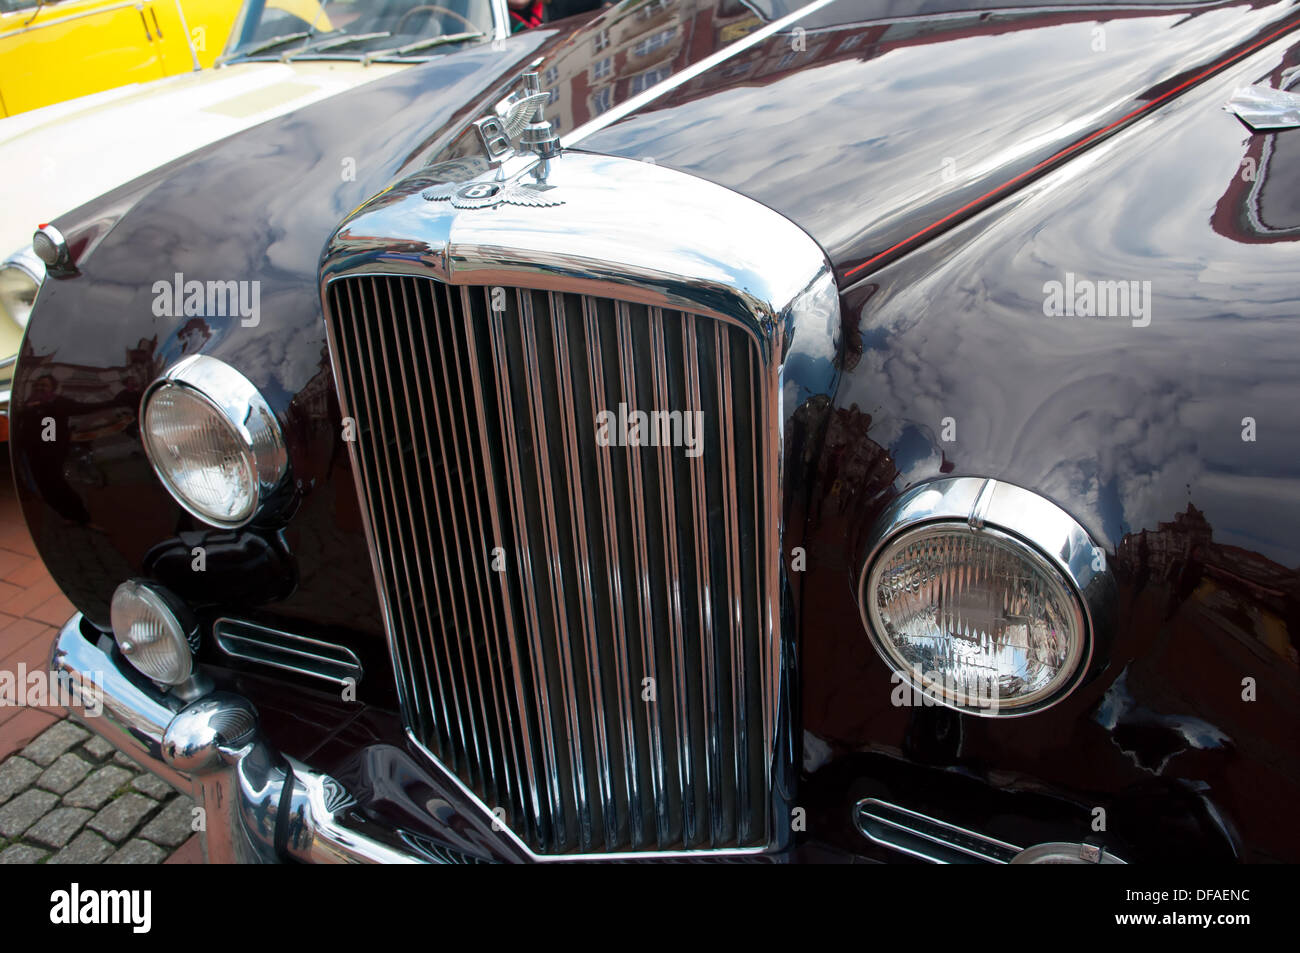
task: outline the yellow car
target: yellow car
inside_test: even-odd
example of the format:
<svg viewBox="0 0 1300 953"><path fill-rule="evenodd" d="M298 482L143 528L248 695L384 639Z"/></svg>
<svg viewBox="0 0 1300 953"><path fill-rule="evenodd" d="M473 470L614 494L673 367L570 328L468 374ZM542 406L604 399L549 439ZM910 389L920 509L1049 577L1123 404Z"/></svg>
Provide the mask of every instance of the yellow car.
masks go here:
<svg viewBox="0 0 1300 953"><path fill-rule="evenodd" d="M223 48L240 8L240 0L0 0L0 116L10 116L32 109L132 83L144 82L211 66Z"/></svg>

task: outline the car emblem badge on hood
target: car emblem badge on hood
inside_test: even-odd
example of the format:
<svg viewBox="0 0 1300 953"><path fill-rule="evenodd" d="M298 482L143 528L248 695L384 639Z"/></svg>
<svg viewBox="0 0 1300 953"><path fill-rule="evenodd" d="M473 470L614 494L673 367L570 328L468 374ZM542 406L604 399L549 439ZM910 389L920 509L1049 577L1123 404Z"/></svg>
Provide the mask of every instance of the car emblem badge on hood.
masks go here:
<svg viewBox="0 0 1300 953"><path fill-rule="evenodd" d="M539 183L514 180L510 181L476 181L468 183L447 183L434 186L422 192L422 197L429 201L450 201L454 207L464 209L476 209L489 208L504 204L532 207L548 207L563 204L563 200L546 194L555 187Z"/></svg>

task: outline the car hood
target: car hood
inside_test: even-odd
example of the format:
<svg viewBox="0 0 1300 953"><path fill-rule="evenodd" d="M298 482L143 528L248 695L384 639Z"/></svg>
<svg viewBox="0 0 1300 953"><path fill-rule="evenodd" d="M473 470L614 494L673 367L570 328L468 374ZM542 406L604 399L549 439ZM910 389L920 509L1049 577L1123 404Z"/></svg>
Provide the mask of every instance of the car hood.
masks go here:
<svg viewBox="0 0 1300 953"><path fill-rule="evenodd" d="M395 64L373 64L367 67L344 61L323 62L244 63L123 87L0 120L0 166L13 189L6 199L4 220L0 228L0 253L6 254L28 243L34 228L182 155L287 112L405 68Z"/></svg>
<svg viewBox="0 0 1300 953"><path fill-rule="evenodd" d="M1092 9L1070 6L974 16L959 12L899 18L888 1L838 0L769 37L721 18L722 3L683 0L634 25L637 6L614 7L589 24L562 23L510 37L499 51L486 44L462 50L268 122L180 159L56 221L78 256L78 277L45 282L27 333L12 393L20 411L38 374L57 367L88 380L135 416L141 385L195 349L240 368L296 434L294 472L306 499L294 523L306 535L338 536L340 508L355 497L339 445L318 283L320 254L336 224L369 198L430 161L477 154L467 126L513 87L525 67L542 58L543 85L563 91L548 112L579 147L653 159L741 191L786 215L823 245L845 288L872 273L880 253L907 254L907 235L931 236L997 197L996 186L1020 187L1071 143L1083 143L1069 157L1194 82L1200 73L1275 32L1296 9L1284 2ZM102 622L115 581L143 571L147 547L171 534L183 517L153 476L136 440L95 437L84 449L127 456L117 478L131 493L129 508L96 499L107 492L88 486L82 494L112 545L96 574L65 565L56 574L76 606ZM262 320L254 327L228 316L158 316L153 288L179 274L187 280L258 281ZM341 552L365 555L364 537L354 525L348 543L308 546L295 593L275 607L286 616L320 619ZM47 564L65 564L89 530L69 526L32 486L21 490L29 526ZM17 416L12 430L16 469L39 440L39 419ZM636 101L634 76L669 78ZM333 622L374 629L361 606L356 617ZM88 408L89 397L68 402L72 417ZM1099 25L1108 54L1091 48ZM740 32L742 46L715 52ZM370 578L363 560L348 570Z"/></svg>

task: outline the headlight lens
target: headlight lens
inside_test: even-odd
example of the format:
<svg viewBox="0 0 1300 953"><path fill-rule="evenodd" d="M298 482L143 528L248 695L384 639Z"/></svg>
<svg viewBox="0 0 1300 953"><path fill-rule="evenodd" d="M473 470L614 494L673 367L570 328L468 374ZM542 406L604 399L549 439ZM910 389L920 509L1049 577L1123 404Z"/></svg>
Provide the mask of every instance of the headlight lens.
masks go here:
<svg viewBox="0 0 1300 953"><path fill-rule="evenodd" d="M207 356L194 356L179 363L150 388L144 399L142 435L145 449L156 472L177 501L190 512L213 525L228 528L242 526L260 512L268 496L281 484L287 472L287 454L279 426L267 405L250 382L228 365Z"/></svg>
<svg viewBox="0 0 1300 953"><path fill-rule="evenodd" d="M1085 642L1085 625L1080 605L1062 574L1023 542L987 528L977 532L964 523L943 523L910 530L891 541L876 559L866 587L871 629L888 661L926 695L958 709L994 713L1002 709L1029 708L1057 694L1077 670Z"/></svg>
<svg viewBox="0 0 1300 953"><path fill-rule="evenodd" d="M190 639L195 632L161 594L145 584L129 581L116 588L111 604L111 623L117 644L129 662L144 675L158 682L170 685L180 685L190 677L193 666L193 651Z"/></svg>
<svg viewBox="0 0 1300 953"><path fill-rule="evenodd" d="M149 446L151 458L175 495L203 518L224 525L244 523L256 507L255 466L251 453L219 409L195 392L169 384L154 394L146 409L144 433Z"/></svg>
<svg viewBox="0 0 1300 953"><path fill-rule="evenodd" d="M0 266L0 313L18 327L23 329L27 324L44 275L44 267L29 248L14 255Z"/></svg>

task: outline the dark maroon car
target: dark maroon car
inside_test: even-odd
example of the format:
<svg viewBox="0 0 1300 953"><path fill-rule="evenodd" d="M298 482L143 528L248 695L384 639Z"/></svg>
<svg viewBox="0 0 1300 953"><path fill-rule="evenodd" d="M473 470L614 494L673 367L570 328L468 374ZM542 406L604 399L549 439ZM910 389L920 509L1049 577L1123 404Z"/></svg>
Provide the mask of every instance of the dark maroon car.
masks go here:
<svg viewBox="0 0 1300 953"><path fill-rule="evenodd" d="M508 35L501 3L496 35L207 147L53 222L35 241L48 267L16 368L11 448L25 516L43 560L79 611L52 646L52 668L105 706L91 728L200 803L210 861L549 861L598 858L1094 863L1300 861L1300 769L1300 379L1300 6L1291 0L1113 4L954 0L635 0Z"/></svg>

